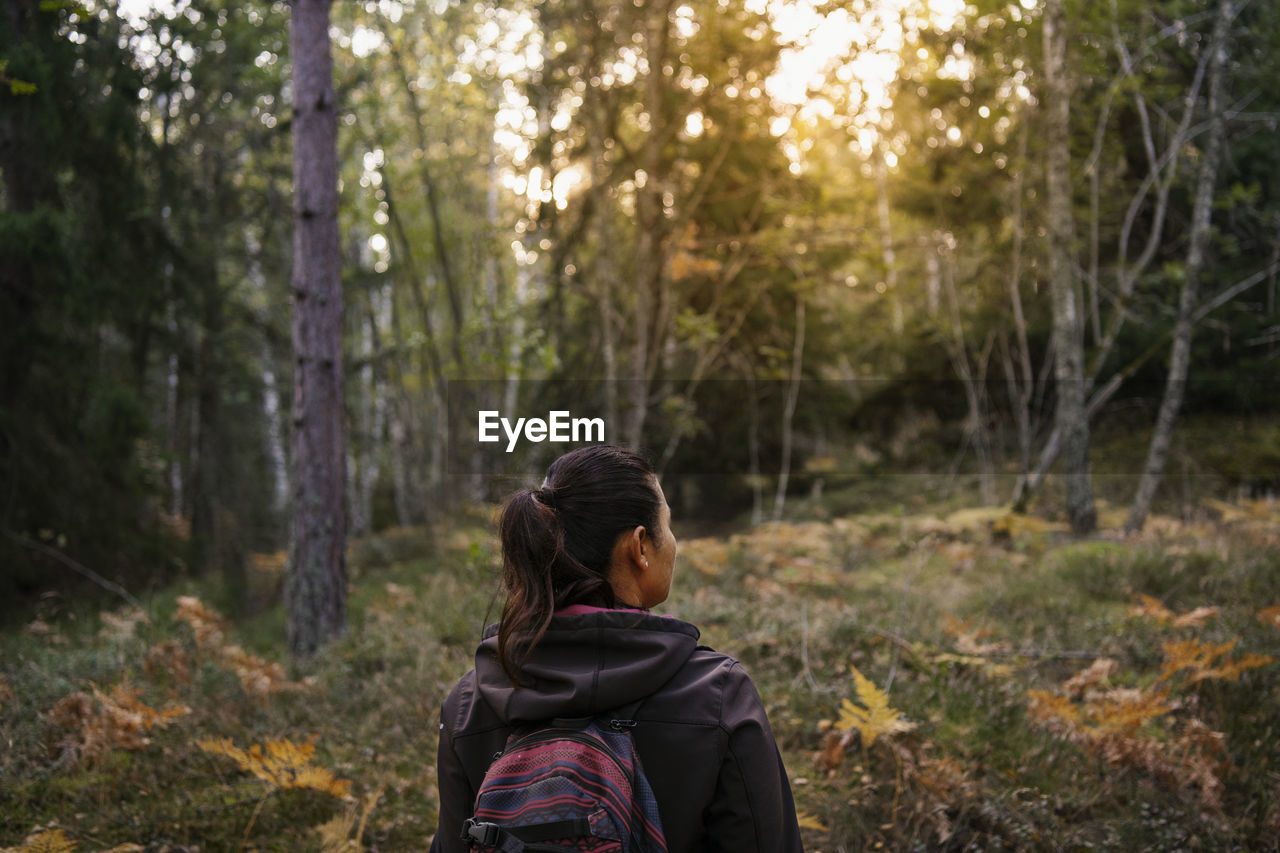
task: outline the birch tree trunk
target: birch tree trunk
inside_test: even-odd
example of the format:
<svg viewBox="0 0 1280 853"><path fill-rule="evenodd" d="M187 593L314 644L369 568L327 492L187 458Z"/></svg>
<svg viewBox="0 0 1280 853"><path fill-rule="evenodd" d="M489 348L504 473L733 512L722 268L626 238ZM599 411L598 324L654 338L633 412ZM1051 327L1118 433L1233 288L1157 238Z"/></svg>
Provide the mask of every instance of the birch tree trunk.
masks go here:
<svg viewBox="0 0 1280 853"><path fill-rule="evenodd" d="M885 266L885 280L886 294L889 300L893 333L897 336L901 335L904 329L904 313L896 290L897 278L897 268L890 209L886 156L887 152L887 143L881 138L874 159L877 196L877 210L882 260ZM931 309L936 303L930 302Z"/></svg>
<svg viewBox="0 0 1280 853"><path fill-rule="evenodd" d="M1171 437L1185 391L1200 283L1209 244L1212 206L1225 132L1222 104L1223 77L1226 60L1226 40L1234 12L1231 0L1220 0L1215 21L1208 76L1208 108L1210 127L1209 136L1197 179L1188 251L1173 338L1165 389L1148 453L1131 510L1125 524L1126 533L1134 533L1142 529L1164 469Z"/></svg>
<svg viewBox="0 0 1280 853"><path fill-rule="evenodd" d="M1089 474L1089 426L1084 404L1085 395L1083 341L1072 262L1073 225L1072 220L1069 147L1069 93L1066 64L1066 40L1063 0L1047 0L1043 18L1046 91L1046 126L1049 251L1049 275L1053 313L1053 336L1057 401L1056 420L1061 433L1068 513L1074 534L1090 533L1097 525Z"/></svg>
<svg viewBox="0 0 1280 853"><path fill-rule="evenodd" d="M991 452L989 432L986 425L986 408L983 402L987 354L980 358L980 375L975 377L968 352L954 279L954 262L952 254L948 251L944 276L951 327L952 339L946 346L954 368L964 390L969 414L966 429L972 440L978 463L981 499L984 506L996 504L995 478ZM993 339L989 338L986 349L988 354Z"/></svg>
<svg viewBox="0 0 1280 853"><path fill-rule="evenodd" d="M295 370L292 538L286 594L289 647L293 655L305 658L346 629L345 518L344 514L345 446L342 351L342 310L337 189L336 108L329 34L330 0L293 0L290 37L293 73L294 211L294 260L292 282Z"/></svg>
<svg viewBox="0 0 1280 853"><path fill-rule="evenodd" d="M1019 167L1014 177L1012 223L1013 233L1011 271L1008 286L1016 338L1017 370L1002 334L1002 352L1004 356L1005 373L1017 425L1019 456L1017 482L1011 502L1016 506L1021 504L1029 473L1032 441L1031 418L1031 401L1035 383L1027 332L1027 325L1022 303L1020 288L1024 231L1023 214L1024 171L1027 167L1027 133L1024 128L1020 138Z"/></svg>

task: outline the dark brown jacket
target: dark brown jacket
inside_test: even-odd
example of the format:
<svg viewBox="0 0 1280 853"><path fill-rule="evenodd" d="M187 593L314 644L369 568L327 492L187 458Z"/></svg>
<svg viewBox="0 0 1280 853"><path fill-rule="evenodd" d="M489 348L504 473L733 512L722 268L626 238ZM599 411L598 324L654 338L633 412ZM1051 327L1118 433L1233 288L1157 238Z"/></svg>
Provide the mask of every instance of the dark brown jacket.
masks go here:
<svg viewBox="0 0 1280 853"><path fill-rule="evenodd" d="M674 853L729 851L736 853L798 853L802 846L789 783L760 698L750 678L736 660L697 644L699 630L686 622L635 611L620 610L556 617L523 670L528 687L514 688L498 662L496 628L489 628L476 654L476 668L461 679L444 703L440 728L438 775L441 804L438 830L431 849L443 853L467 850L459 835L462 822L471 815L476 791L495 754L502 750L513 724L559 717L585 717L627 706L643 698L633 733L644 771L655 792L669 849Z"/></svg>

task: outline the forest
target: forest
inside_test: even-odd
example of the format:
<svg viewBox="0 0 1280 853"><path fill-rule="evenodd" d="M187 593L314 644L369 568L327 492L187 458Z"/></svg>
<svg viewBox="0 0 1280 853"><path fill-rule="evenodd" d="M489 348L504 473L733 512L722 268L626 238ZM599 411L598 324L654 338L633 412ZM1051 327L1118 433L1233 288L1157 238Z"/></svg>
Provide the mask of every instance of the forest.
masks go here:
<svg viewBox="0 0 1280 853"><path fill-rule="evenodd" d="M0 735L0 850L426 850L436 823L435 742L439 706L498 610L495 510L569 447L600 441L642 449L660 475L681 544L669 612L700 624L704 641L743 661L759 685L791 778L808 850L1274 849L1280 826L1280 665L1280 305L1280 5L1274 0L474 0L6 0L0 18Z"/></svg>

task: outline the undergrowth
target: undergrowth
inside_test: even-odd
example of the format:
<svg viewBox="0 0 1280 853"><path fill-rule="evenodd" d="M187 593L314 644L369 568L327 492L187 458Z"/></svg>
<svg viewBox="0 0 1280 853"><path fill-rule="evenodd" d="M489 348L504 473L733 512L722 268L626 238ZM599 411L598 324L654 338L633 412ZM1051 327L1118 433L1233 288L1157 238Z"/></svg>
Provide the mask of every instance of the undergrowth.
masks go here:
<svg viewBox="0 0 1280 853"><path fill-rule="evenodd" d="M1280 665L1268 657L1280 644L1280 519L1273 505L1210 505L1196 524L1156 517L1143 537L1072 541L1058 522L988 509L870 513L762 526L725 537L681 541L673 599L661 609L700 625L704 642L742 659L758 684L786 760L810 851L894 850L1273 849L1280 834ZM425 850L436 820L435 751L439 702L470 662L484 620L495 615L495 555L489 526L473 520L433 540L406 530L353 546L349 632L302 667L289 667L278 650L283 624L278 603L234 624L211 607L212 590L190 583L147 601L145 611L128 608L86 616L52 599L19 630L4 636L0 667L0 846L18 850ZM278 589L279 558L255 559L255 589ZM1120 524L1103 506L1104 527Z"/></svg>

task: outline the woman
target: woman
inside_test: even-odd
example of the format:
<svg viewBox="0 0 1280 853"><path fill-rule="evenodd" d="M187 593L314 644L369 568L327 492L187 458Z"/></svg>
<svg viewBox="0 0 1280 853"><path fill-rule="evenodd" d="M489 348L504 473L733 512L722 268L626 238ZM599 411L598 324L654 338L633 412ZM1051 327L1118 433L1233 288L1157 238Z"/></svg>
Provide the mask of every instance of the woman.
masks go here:
<svg viewBox="0 0 1280 853"><path fill-rule="evenodd" d="M650 465L634 453L609 445L575 449L552 464L541 488L520 490L507 503L499 524L507 598L499 625L488 629L476 654L476 667L459 681L443 705L437 766L441 806L433 851L466 851L460 835L486 771L516 725L555 718L588 717L640 703L632 733L643 770L654 791L668 848L673 853L700 851L783 853L803 850L787 777L758 693L738 662L697 643L699 631L691 624L647 612L669 596L677 545L669 526L671 512Z"/></svg>

